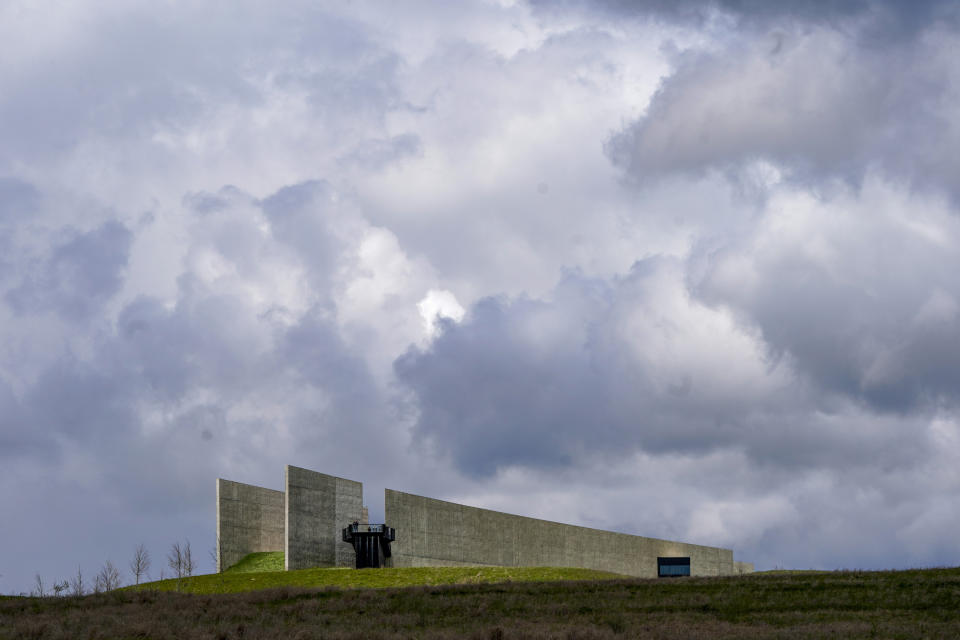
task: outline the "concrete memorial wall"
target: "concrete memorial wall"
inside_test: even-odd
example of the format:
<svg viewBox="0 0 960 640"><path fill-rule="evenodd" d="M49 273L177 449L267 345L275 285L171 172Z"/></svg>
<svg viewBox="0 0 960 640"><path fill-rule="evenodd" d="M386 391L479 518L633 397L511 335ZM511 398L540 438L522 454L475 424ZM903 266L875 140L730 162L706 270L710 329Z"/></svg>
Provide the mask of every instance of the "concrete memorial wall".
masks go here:
<svg viewBox="0 0 960 640"><path fill-rule="evenodd" d="M753 564L733 561L733 550L656 539L565 524L482 509L387 489L385 493L385 521L396 533L388 566L548 566L589 568L642 577L658 576L658 558L689 558L689 575L700 576L734 575L753 572ZM217 520L218 570L225 570L251 552L284 551L286 569L356 566L356 554L350 543L342 541L341 530L355 521L367 522L361 483L289 465L285 469L285 492L221 479L217 479ZM672 562L683 565L686 572L686 560Z"/></svg>
<svg viewBox="0 0 960 640"><path fill-rule="evenodd" d="M349 524L362 519L362 483L288 465L285 472L286 528L285 546L285 568L289 570L316 567L352 567L355 562L355 552L350 544L342 541L341 530Z"/></svg>
<svg viewBox="0 0 960 640"><path fill-rule="evenodd" d="M283 551L285 541L285 515L284 492L217 478L216 490L217 516L217 568L219 572L233 565L250 552Z"/></svg>
<svg viewBox="0 0 960 640"><path fill-rule="evenodd" d="M570 525L461 505L387 489L385 497L385 521L396 530L396 540L392 545L392 567L432 566L553 566L588 568L641 577L656 577L658 572L657 557L690 557L690 575L699 576L734 575L733 550L649 538Z"/></svg>

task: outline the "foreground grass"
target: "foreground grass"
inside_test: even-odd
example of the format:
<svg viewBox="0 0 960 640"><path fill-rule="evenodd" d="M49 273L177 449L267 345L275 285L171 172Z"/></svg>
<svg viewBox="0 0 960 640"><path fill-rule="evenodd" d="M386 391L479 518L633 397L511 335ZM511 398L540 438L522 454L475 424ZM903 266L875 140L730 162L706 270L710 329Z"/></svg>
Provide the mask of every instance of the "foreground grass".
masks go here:
<svg viewBox="0 0 960 640"><path fill-rule="evenodd" d="M68 638L208 638L258 640L281 638L381 639L420 638L534 639L559 638L582 640L624 638L960 638L960 568L893 572L846 572L755 575L729 578L637 579L457 585L383 589L277 589L240 594L200 595L128 590L81 598L21 598L0 601L0 639L15 638L53 639Z"/></svg>
<svg viewBox="0 0 960 640"><path fill-rule="evenodd" d="M181 591L185 593L204 594L238 593L281 587L316 588L332 587L343 588L382 588L463 584L516 582L536 582L570 580L595 580L623 578L616 574L584 569L541 567L445 567L386 569L370 569L320 568L291 571L271 571L237 570L236 566L225 573L194 576L180 580L172 579L141 584L127 589L136 590Z"/></svg>

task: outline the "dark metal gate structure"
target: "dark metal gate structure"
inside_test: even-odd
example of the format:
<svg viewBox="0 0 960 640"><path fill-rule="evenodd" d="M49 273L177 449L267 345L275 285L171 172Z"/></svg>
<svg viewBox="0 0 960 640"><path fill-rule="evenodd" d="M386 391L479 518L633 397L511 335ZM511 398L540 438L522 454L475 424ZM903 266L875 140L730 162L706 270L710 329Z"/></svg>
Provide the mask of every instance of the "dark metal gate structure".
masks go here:
<svg viewBox="0 0 960 640"><path fill-rule="evenodd" d="M385 559L391 557L390 543L395 540L395 529L384 524L370 524L355 522L343 529L342 534L343 541L351 543L356 553L356 568L379 568L385 566Z"/></svg>

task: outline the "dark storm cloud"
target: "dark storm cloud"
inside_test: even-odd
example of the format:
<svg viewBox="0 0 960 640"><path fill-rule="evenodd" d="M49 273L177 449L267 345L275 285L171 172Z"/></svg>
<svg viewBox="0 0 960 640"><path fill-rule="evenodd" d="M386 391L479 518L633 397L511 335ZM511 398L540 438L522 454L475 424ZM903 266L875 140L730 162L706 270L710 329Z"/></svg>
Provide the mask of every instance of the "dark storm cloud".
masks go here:
<svg viewBox="0 0 960 640"><path fill-rule="evenodd" d="M617 424L608 401L610 372L591 366L592 354L585 347L586 335L567 336L569 348L551 342L543 351L531 344L518 325L542 312L559 313L534 301L522 300L512 304L488 298L477 303L471 310L470 319L462 325L445 322L443 332L425 353L414 349L396 361L395 370L400 380L414 390L419 414L418 433L437 442L442 453L451 452L458 467L470 474L491 475L502 466L517 465L567 467L589 431L609 429ZM610 444L601 438L596 444L603 446Z"/></svg>
<svg viewBox="0 0 960 640"><path fill-rule="evenodd" d="M872 191L867 191L871 205L840 198L780 211L777 204L766 223L754 229L748 237L709 254L700 279L694 279L694 290L701 300L733 309L746 324L759 329L772 358L785 357L826 392L843 394L883 411L910 413L960 405L960 284L955 276L960 270L960 260L956 248L960 242L957 221L933 203L920 204L906 217L894 207L879 204L894 194ZM783 229L791 220L796 226L788 232Z"/></svg>
<svg viewBox="0 0 960 640"><path fill-rule="evenodd" d="M701 454L720 449L743 450L759 464L790 468L873 465L880 458L893 468L914 463L927 445L915 439L924 418L890 419L858 409L855 401L822 395L760 355L722 346L744 338L726 330L721 319L700 307L662 296L664 283L680 280L679 263L654 259L636 265L629 276L610 284L568 275L547 301L486 299L476 304L461 325L450 322L427 350L413 349L394 363L398 379L414 393L419 414L415 435L452 459L466 473L484 477L511 466L548 469L567 468L588 453L621 457L637 452ZM692 330L708 332L710 339L690 345L684 336ZM665 361L644 353L674 353ZM861 438L872 432L869 443Z"/></svg>
<svg viewBox="0 0 960 640"><path fill-rule="evenodd" d="M68 236L53 247L49 255L32 264L22 266L21 282L6 293L6 301L19 315L53 310L67 318L82 319L90 316L121 287L133 237L129 229L120 222L109 221L97 228L83 233L68 230L62 234Z"/></svg>
<svg viewBox="0 0 960 640"><path fill-rule="evenodd" d="M946 0L805 0L786 2L771 2L763 0L582 0L531 0L530 4L541 11L564 10L597 10L619 16L646 18L654 17L694 27L703 27L719 15L734 17L738 27L752 27L767 28L797 22L835 26L842 26L854 19L865 20L864 34L879 43L900 37L914 35L932 22L943 20L955 25L957 17L956 5Z"/></svg>
<svg viewBox="0 0 960 640"><path fill-rule="evenodd" d="M917 44L892 46L879 50L860 47L838 30L790 30L754 37L711 53L691 52L680 55L675 72L663 80L642 118L611 137L606 146L607 153L631 180L643 183L674 172L697 176L710 169L734 173L757 160L772 163L794 180L815 186L838 179L857 185L871 170L918 187L943 190L960 197L959 165L954 149L958 142L949 107L957 76L950 52L958 39L956 33L939 32Z"/></svg>

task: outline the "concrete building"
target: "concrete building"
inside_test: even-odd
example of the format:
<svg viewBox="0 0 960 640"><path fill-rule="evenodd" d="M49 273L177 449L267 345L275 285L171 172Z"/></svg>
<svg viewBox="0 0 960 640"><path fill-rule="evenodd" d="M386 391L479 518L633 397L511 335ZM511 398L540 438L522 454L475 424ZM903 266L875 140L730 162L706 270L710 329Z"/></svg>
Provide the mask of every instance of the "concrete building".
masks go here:
<svg viewBox="0 0 960 640"><path fill-rule="evenodd" d="M732 550L593 529L482 509L387 489L385 493L385 516L392 542L385 543L387 554L382 561L386 566L402 567L433 566L551 566L588 568L641 577L737 575L754 571L752 563L734 562ZM361 483L288 465L285 470L285 491L277 491L221 479L217 479L217 524L218 570L227 568L249 553L260 551L285 551L285 568L330 567L353 567L360 561L350 541L356 537L344 528L367 519Z"/></svg>
<svg viewBox="0 0 960 640"><path fill-rule="evenodd" d="M341 540L341 528L364 517L362 483L288 465L285 469L285 491L277 491L217 478L217 543L218 571L225 570L251 552L283 551L287 570L315 567L351 567L354 562L354 548Z"/></svg>

